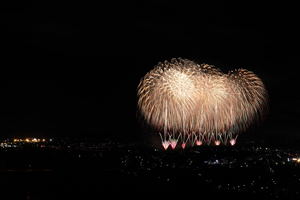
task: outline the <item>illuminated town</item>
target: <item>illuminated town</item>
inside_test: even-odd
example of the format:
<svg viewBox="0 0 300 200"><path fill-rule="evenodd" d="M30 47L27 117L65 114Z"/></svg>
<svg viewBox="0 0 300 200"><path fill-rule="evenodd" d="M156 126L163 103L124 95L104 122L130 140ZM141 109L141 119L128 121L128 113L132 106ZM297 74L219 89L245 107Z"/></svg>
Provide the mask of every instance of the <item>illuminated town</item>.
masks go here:
<svg viewBox="0 0 300 200"><path fill-rule="evenodd" d="M77 170L84 174L86 169L100 179L106 171L107 183L114 180L108 177L121 174L117 184L120 188L136 187L139 191L146 192L150 189L159 193L167 188L178 187L195 189L200 186L219 195L229 195L233 192L244 193L275 199L282 199L292 194L294 199L299 197L300 191L296 188L300 188L300 151L296 150L261 146L252 144L232 146L204 146L175 151L167 151L155 148L146 148L141 145L122 144L108 140L101 142L94 142L90 140L82 141L66 138L39 138L31 137L27 138L13 138L3 139L0 144L0 152L2 159L1 170L16 171L47 173L55 174L58 169L64 168L73 169L67 174ZM142 188L138 183L139 179L145 180ZM288 187L291 181L295 187ZM2 161L6 156L6 162Z"/></svg>
<svg viewBox="0 0 300 200"><path fill-rule="evenodd" d="M31 144L35 144L40 146L38 147L45 147L45 143L46 144L53 141L52 140L52 139L41 138L37 138L33 137L34 138L14 138L4 139L0 144L0 148L19 148L23 146L24 145Z"/></svg>

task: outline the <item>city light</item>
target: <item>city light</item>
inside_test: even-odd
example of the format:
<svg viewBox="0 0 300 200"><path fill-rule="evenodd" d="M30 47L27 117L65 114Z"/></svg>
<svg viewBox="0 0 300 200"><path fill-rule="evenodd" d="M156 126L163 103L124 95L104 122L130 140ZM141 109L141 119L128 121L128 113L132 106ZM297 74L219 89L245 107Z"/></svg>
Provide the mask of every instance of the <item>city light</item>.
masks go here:
<svg viewBox="0 0 300 200"><path fill-rule="evenodd" d="M300 158L293 158L292 160L298 163L300 163Z"/></svg>
<svg viewBox="0 0 300 200"><path fill-rule="evenodd" d="M34 137L34 138L29 137L27 138L12 138L3 140L0 144L0 147L5 148L15 148L20 147L26 144L39 144L41 146L46 146L41 144L45 144L49 142L52 142L52 139L38 138Z"/></svg>
<svg viewBox="0 0 300 200"><path fill-rule="evenodd" d="M42 138L14 138L13 141L15 143L33 143L46 142L46 139L44 138L40 139Z"/></svg>

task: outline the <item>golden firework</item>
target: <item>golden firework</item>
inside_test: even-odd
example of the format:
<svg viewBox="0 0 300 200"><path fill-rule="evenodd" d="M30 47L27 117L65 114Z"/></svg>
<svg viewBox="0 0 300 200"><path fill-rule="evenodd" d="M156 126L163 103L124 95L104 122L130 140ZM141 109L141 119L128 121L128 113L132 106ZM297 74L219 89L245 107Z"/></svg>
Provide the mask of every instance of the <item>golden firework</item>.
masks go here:
<svg viewBox="0 0 300 200"><path fill-rule="evenodd" d="M231 71L227 74L223 74L220 70L211 65L203 64L200 65L190 60L178 58L160 63L152 70L143 77L138 87L138 108L145 121L161 135L162 143L165 149L170 145L174 149L178 141L182 139L182 147L184 148L187 142L198 145L204 142L219 145L221 142L226 143L235 144L236 134L247 129L255 119L259 119L264 113L267 102L267 93L262 81L252 72L242 69Z"/></svg>

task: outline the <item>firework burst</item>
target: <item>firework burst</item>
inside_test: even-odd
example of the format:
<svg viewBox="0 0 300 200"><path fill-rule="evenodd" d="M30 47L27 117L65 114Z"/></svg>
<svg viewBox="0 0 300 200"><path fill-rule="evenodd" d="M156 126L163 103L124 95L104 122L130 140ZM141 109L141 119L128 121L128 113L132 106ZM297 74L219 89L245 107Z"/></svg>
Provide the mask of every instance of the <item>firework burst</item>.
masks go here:
<svg viewBox="0 0 300 200"><path fill-rule="evenodd" d="M198 146L204 143L218 145L227 143L233 145L236 143L236 138L238 133L245 130L255 121L259 119L263 116L267 103L267 93L263 83L254 73L244 69L240 69L231 71L227 74L223 74L219 69L207 64L198 64L189 60L180 58L160 63L152 70L143 77L138 87L138 106L140 113L145 121L160 135L163 147L167 149L170 145L173 150L180 141L183 149L187 143Z"/></svg>

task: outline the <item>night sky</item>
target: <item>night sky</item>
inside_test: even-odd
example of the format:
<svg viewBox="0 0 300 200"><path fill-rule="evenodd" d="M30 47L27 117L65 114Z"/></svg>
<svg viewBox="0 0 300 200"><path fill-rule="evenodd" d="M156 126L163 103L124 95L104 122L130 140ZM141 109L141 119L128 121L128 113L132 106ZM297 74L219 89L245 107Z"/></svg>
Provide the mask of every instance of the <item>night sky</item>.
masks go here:
<svg viewBox="0 0 300 200"><path fill-rule="evenodd" d="M298 89L299 50L297 29L299 24L297 17L297 6L290 4L286 4L234 3L211 1L207 3L194 3L159 0L145 2L125 3L113 2L109 5L91 1L32 1L5 1L0 3L1 45L1 84L0 131L2 136L29 136L33 135L52 136L89 136L106 137L113 136L134 140L138 139L142 131L136 119L136 88L141 77L160 61L176 57L188 58L197 62L215 65L225 71L241 67L254 71L265 83L270 95L270 111L267 120L256 130L251 135L266 140L293 142L300 139L299 127L300 111Z"/></svg>

